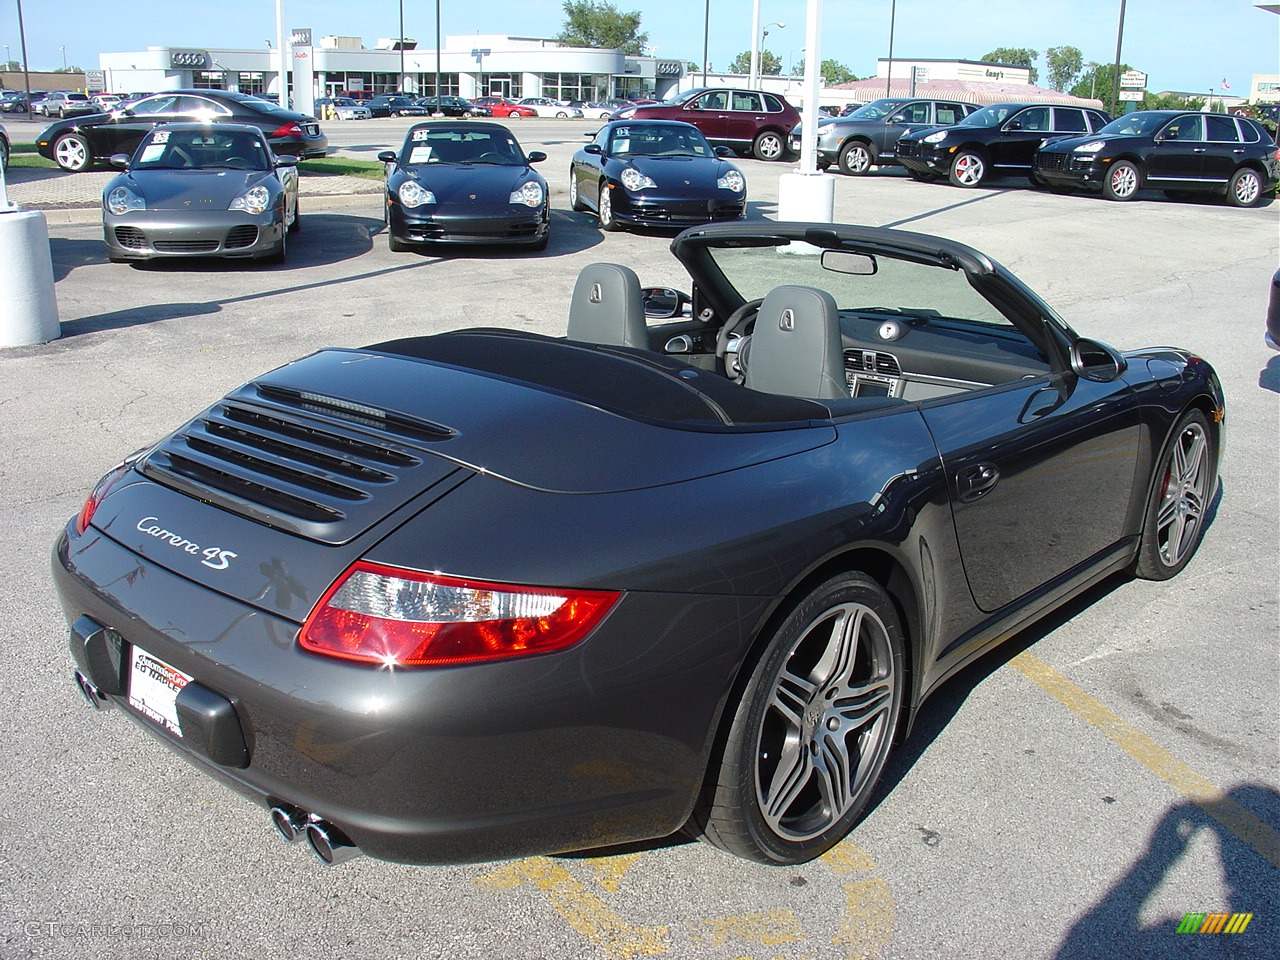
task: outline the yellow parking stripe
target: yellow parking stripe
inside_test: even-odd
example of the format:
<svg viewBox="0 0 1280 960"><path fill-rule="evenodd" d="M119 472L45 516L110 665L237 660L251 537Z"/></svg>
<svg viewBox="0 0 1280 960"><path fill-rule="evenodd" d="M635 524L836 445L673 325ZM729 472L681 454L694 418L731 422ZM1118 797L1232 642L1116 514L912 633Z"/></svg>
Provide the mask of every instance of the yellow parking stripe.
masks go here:
<svg viewBox="0 0 1280 960"><path fill-rule="evenodd" d="M1024 651L1009 661L1013 667L1082 719L1099 730L1134 759L1166 782L1275 867L1280 868L1280 833L1246 809L1207 779L1061 674L1033 655Z"/></svg>

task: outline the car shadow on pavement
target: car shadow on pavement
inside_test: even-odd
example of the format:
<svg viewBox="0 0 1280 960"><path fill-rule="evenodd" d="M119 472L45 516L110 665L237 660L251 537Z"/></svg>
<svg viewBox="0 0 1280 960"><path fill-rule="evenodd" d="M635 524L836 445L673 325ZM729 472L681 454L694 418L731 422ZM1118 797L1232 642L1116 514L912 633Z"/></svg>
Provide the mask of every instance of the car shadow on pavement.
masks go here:
<svg viewBox="0 0 1280 960"><path fill-rule="evenodd" d="M1014 192L1018 188L1005 187L1001 188L983 188L981 193L963 200L895 221L887 222L883 226L893 228L898 228L970 205L986 201L1010 192Z"/></svg>

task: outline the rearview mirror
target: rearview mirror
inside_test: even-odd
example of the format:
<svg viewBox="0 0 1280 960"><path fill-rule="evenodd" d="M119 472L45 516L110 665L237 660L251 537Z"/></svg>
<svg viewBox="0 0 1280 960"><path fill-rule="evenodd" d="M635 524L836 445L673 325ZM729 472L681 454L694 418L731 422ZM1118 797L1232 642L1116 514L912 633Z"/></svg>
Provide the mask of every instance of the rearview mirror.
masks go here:
<svg viewBox="0 0 1280 960"><path fill-rule="evenodd" d="M822 252L820 262L823 269L845 274L859 276L871 276L877 274L878 266L875 256L848 251L827 249Z"/></svg>

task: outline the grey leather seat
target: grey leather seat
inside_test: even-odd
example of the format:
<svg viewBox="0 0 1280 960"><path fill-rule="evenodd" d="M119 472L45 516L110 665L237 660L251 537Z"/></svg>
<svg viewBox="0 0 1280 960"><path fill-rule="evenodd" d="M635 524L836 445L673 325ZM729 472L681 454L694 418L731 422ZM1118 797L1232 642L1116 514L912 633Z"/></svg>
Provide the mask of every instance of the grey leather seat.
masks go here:
<svg viewBox="0 0 1280 960"><path fill-rule="evenodd" d="M830 294L817 288L789 285L775 288L765 298L756 317L745 378L746 387L763 392L814 399L839 399L848 397L837 305Z"/></svg>
<svg viewBox="0 0 1280 960"><path fill-rule="evenodd" d="M575 284L570 307L567 335L569 339L595 343L648 349L649 345L640 282L634 270L621 265L595 262L582 268Z"/></svg>

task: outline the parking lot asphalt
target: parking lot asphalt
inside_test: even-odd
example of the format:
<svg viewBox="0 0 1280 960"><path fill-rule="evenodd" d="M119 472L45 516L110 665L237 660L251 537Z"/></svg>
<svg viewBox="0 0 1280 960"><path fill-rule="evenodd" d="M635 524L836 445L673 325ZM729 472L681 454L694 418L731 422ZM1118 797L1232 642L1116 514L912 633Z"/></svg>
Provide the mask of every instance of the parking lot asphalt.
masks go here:
<svg viewBox="0 0 1280 960"><path fill-rule="evenodd" d="M0 612L8 645L0 676L9 706L0 716L6 750L0 753L0 957L420 958L546 960L845 958L1271 958L1280 939L1280 656L1278 436L1280 432L1280 358L1262 344L1269 281L1280 258L1280 203L1243 211L1210 201L1117 203L1032 190L1012 179L976 191L918 183L892 171L835 180L837 220L932 232L974 245L1010 267L1082 333L1125 349L1154 344L1184 345L1214 363L1227 391L1227 445L1219 492L1202 549L1182 574L1165 584L1114 578L965 670L926 705L911 738L898 749L870 812L848 840L818 862L785 870L745 864L705 846L673 839L624 850L454 867L413 867L363 860L326 870L306 850L280 844L263 812L182 763L117 711L94 715L71 686L64 621L47 574L53 538L103 472L254 375L325 345L353 345L480 324L563 334L573 279L586 262L628 263L646 284L687 286L668 251L669 232L601 234L592 217L567 209L567 161L587 125L537 121L514 127L526 149L546 149L553 192L552 240L545 255L476 249L390 254L376 194L310 197L286 266L207 262L110 265L94 216L72 223L47 210L62 338L46 345L0 350L0 544ZM405 125L325 125L340 150L367 157L398 141ZM780 165L744 160L752 217L775 216ZM1244 934L1176 934L1186 913L1252 913Z"/></svg>

